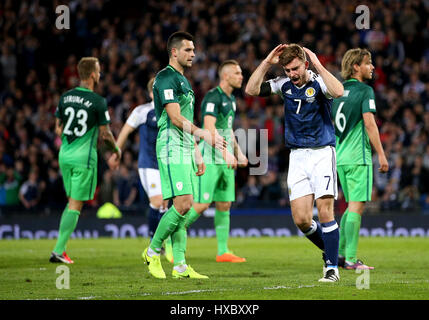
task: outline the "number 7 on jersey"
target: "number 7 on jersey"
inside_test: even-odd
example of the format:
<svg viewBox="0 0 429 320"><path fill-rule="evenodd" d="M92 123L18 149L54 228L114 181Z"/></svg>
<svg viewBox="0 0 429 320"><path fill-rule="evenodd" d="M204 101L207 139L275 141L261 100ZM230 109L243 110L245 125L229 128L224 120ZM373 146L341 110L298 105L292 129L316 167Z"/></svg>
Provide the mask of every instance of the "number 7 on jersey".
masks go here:
<svg viewBox="0 0 429 320"><path fill-rule="evenodd" d="M300 99L294 99L294 101L298 102L298 107L296 113L297 114L299 114L300 108L301 110L301 106L302 100Z"/></svg>

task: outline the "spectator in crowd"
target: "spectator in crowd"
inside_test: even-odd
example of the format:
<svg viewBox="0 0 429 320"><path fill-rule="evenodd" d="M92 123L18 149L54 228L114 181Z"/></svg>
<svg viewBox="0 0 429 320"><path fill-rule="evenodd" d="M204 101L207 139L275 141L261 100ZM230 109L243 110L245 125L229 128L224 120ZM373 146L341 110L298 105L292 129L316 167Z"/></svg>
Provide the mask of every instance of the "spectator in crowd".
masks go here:
<svg viewBox="0 0 429 320"><path fill-rule="evenodd" d="M45 187L44 183L38 182L38 172L34 169L30 171L28 176L28 180L23 183L20 188L19 193L19 198L21 202L25 208L30 210L37 209L41 198L41 195Z"/></svg>
<svg viewBox="0 0 429 320"><path fill-rule="evenodd" d="M113 197L114 203L118 208L123 209L131 208L137 198L138 192L138 181L133 173L125 164L121 164L119 172L115 177L115 188L113 192Z"/></svg>

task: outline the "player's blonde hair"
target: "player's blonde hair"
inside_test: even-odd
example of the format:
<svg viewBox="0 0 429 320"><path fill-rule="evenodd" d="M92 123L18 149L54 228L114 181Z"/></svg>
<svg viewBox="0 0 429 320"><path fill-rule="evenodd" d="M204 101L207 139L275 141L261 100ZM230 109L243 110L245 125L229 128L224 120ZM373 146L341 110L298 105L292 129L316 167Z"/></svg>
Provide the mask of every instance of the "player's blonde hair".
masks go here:
<svg viewBox="0 0 429 320"><path fill-rule="evenodd" d="M96 71L96 64L100 62L99 61L98 58L94 57L85 57L81 58L77 66L79 76L81 80L86 80L90 78L91 73Z"/></svg>
<svg viewBox="0 0 429 320"><path fill-rule="evenodd" d="M296 58L297 58L304 62L306 61L306 56L305 52L303 48L297 44L291 44L287 46L279 57L279 61L280 65L285 66L291 62Z"/></svg>
<svg viewBox="0 0 429 320"><path fill-rule="evenodd" d="M227 66L231 65L235 65L239 66L239 64L236 60L230 59L231 60L226 60L222 62L218 68L218 74L220 78L221 78L223 71L223 69Z"/></svg>
<svg viewBox="0 0 429 320"><path fill-rule="evenodd" d="M356 49L349 49L344 55L341 64L341 75L345 81L351 78L355 72L354 67L354 65L360 65L362 62L365 56L369 56L369 58L371 58L371 54L368 50L359 48L354 48Z"/></svg>
<svg viewBox="0 0 429 320"><path fill-rule="evenodd" d="M153 86L155 79L155 77L153 77L148 81L147 85L147 89L149 93L152 92L153 92Z"/></svg>

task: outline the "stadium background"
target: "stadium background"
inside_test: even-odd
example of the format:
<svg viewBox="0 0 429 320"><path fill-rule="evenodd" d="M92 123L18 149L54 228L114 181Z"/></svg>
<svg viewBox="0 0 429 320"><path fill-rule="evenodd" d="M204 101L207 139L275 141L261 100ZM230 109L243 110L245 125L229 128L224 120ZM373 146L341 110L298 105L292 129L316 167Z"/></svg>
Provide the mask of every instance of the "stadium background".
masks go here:
<svg viewBox="0 0 429 320"><path fill-rule="evenodd" d="M134 2L128 7L119 1L96 0L84 1L22 1L0 0L0 218L8 219L12 216L52 217L55 225L66 202L57 160L60 141L54 134L54 113L60 94L78 84L77 61L83 56L98 56L101 62L102 76L96 91L107 99L113 134L117 137L126 117L135 106L149 101L146 82L168 63L165 40L175 30L187 30L195 36L196 54L194 65L186 74L196 94L196 122L200 123L199 105L205 93L217 84L217 66L221 61L231 58L238 60L243 70L244 78L243 89L234 92L237 98L236 128L268 129L269 149L268 173L262 176L248 176L248 169L238 169L236 182L237 200L233 205L233 213L245 212L260 215L276 215L289 212L289 204L286 185L288 152L283 143L283 103L277 96L266 100L248 97L244 93L245 83L252 72L271 49L279 43L297 42L315 51L324 65L340 79L340 61L346 50L355 47L366 47L371 51L375 70L372 85L376 93L377 121L390 167L389 174L381 175L375 170L373 200L367 207L367 216L396 215L404 215L424 217L429 211L429 36L429 1L312 1L185 1L150 1ZM147 208L147 200L137 175L138 134L131 135L119 172L111 172L105 163L106 153L100 152L98 185L96 198L85 206L81 216L90 218L103 203L112 202L126 215L142 218ZM55 7L64 3L70 8L71 22L69 31L55 28ZM355 8L362 3L370 8L370 30L357 30ZM346 205L340 194L335 213L342 214ZM272 69L269 76L279 75L282 70ZM374 169L378 168L377 157L374 157ZM429 225L428 220L422 220L422 224ZM11 224L10 235L15 231Z"/></svg>

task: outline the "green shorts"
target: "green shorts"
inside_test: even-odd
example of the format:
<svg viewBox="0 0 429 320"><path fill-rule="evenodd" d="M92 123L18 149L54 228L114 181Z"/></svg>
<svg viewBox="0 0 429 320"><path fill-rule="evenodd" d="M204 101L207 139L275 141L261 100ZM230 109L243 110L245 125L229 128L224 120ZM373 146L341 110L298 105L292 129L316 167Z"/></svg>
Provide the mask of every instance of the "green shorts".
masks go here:
<svg viewBox="0 0 429 320"><path fill-rule="evenodd" d="M196 177L197 168L194 163L174 163L166 161L162 161L159 157L158 159L158 164L160 176L161 184L161 188L164 201L165 200L181 195L185 195L190 194L195 198L197 183L197 175Z"/></svg>
<svg viewBox="0 0 429 320"><path fill-rule="evenodd" d="M344 194L346 202L362 202L371 201L372 188L373 182L373 165L341 165L337 166L337 170L339 178Z"/></svg>
<svg viewBox="0 0 429 320"><path fill-rule="evenodd" d="M80 167L75 165L67 164L62 164L61 162L59 164L67 197L75 200L82 201L93 200L95 192L97 183L97 167L90 168L84 167Z"/></svg>
<svg viewBox="0 0 429 320"><path fill-rule="evenodd" d="M198 190L197 195L195 198L195 202L202 203L210 203L214 201L227 202L231 202L235 201L235 173L233 169L227 167L227 165L219 164L206 164L206 172L201 176L197 177L198 181Z"/></svg>

